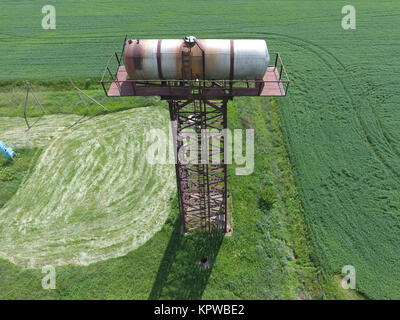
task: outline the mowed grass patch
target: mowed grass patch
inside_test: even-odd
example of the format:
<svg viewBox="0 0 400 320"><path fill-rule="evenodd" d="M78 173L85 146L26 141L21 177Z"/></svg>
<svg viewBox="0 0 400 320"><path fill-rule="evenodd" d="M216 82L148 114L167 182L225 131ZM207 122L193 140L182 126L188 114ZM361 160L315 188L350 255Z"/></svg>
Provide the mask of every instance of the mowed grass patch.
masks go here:
<svg viewBox="0 0 400 320"><path fill-rule="evenodd" d="M168 112L161 107L135 109L99 116L78 124L72 128L63 127L64 120L62 115L54 116L44 116L37 128L50 122L54 126L61 123L61 129L47 132L54 137L48 141L34 169L15 195L0 211L1 240L1 256L25 267L40 267L47 264L57 265L73 263L86 265L101 260L123 255L146 242L163 224L169 212L169 199L175 188L174 165L152 165L147 161L146 152L152 140L147 140L147 132L153 128L159 128L168 132ZM16 143L20 136L11 133L9 129L2 133L10 143ZM37 140L42 142L42 137L32 135L30 144L34 146ZM40 131L41 135L46 135L45 131ZM17 127L11 129L18 133Z"/></svg>

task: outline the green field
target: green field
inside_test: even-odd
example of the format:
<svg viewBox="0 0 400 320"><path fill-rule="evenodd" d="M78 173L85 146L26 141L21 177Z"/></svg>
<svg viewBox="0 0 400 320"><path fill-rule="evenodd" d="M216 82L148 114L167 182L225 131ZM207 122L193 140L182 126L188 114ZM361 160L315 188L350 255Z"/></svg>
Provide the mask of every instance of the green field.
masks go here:
<svg viewBox="0 0 400 320"><path fill-rule="evenodd" d="M217 234L210 237L203 235L182 237L176 199L173 194L169 200L163 199L167 187L159 192L145 192L127 197L127 207L120 203L112 203L104 207L104 190L111 187L110 179L105 179L101 185L81 181L85 191L91 186L103 189L83 195L72 181L80 178L81 162L87 164L93 152L83 151L81 160L71 165L71 155L67 152L83 141L95 148L97 139L107 139L101 135L87 140L87 134L106 130L116 140L131 136L115 124L124 124L128 116L139 132L142 125L150 125L152 120L144 121L143 117L152 113L168 118L164 102L145 109L138 108L88 118L71 128L70 124L82 117L77 115L47 115L26 135L30 142L40 147L41 155L34 157L35 150L23 150L15 162L2 162L1 166L7 169L9 179L3 179L2 186L9 187L0 190L0 199L7 201L0 212L1 226L8 229L3 233L0 268L0 298L69 299L148 299L196 299L200 298L219 299L264 299L321 298L326 297L317 278L317 271L311 262L300 204L293 182L292 174L280 133L276 101L239 99L230 107L230 128L242 128L250 123L257 129L255 174L244 178L233 175L234 167L229 169L229 188L233 201L230 206L234 213L234 235L224 238ZM144 244L136 249L131 237L147 226L149 219L162 218L162 211L155 206L166 206L170 208L166 224ZM127 174L128 186L136 190L141 184L132 182L131 175L159 183L165 179L137 161L132 161L137 167ZM41 270L36 268L48 263L57 265L57 287L54 291L41 290ZM2 135L11 140L21 137L15 131L22 131L23 119L19 117L3 118L0 126ZM118 165L113 157L99 154L92 158L104 161L103 174L129 170ZM137 204L148 199L150 193L153 211L142 213L140 225L126 226L126 222L140 213ZM198 267L198 259L208 254L215 262L212 269L203 270ZM68 200L82 196L81 203L92 203L92 211L80 206L78 212ZM106 232L112 227L119 228L123 235L120 239ZM38 192L44 194L62 187L64 192L53 192L51 197L35 196ZM328 295L341 297L332 284L326 283L332 290ZM17 166L23 166L26 179L17 175ZM64 180L65 174L57 174L57 167L72 177L71 181ZM31 219L23 233L19 233L22 222ZM119 212L123 222L105 209ZM109 191L109 197L117 197L122 193ZM42 136L58 135L50 141ZM174 184L174 177L165 182ZM146 235L151 235L153 230L146 230ZM110 252L107 242L115 249ZM54 152L61 155L45 156ZM19 211L17 219L12 214ZM126 254L125 249L135 249ZM141 140L139 133L134 140ZM112 170L113 165L120 170ZM17 192L15 186L21 184ZM13 260L16 265L6 260Z"/></svg>
<svg viewBox="0 0 400 320"><path fill-rule="evenodd" d="M129 110L93 118L77 124L72 128L62 126L69 119L73 124L82 117L68 115L46 116L41 119L39 134L34 134L36 127L32 128L28 138L29 144L36 146L43 142L43 135L52 138L48 143L43 145L45 149L39 159L35 168L16 194L0 211L0 231L3 235L0 240L0 257L8 258L15 263L24 267L37 268L48 264L55 265L73 264L84 265L123 255L145 243L154 233L160 230L170 211L169 199L176 190L174 175L174 167L170 165L150 165L143 155L152 142L146 139L147 128L160 127L168 131L168 111L162 108L150 107ZM18 118L21 125L13 124L13 128L4 132L0 129L0 134L4 140L22 144L18 139L26 125ZM9 123L11 119L2 117L0 121L0 128L3 122ZM150 202L148 196L153 195Z"/></svg>
<svg viewBox="0 0 400 320"><path fill-rule="evenodd" d="M50 1L57 9L57 30L41 29L41 3L29 1L18 2L2 1L0 9L0 79L3 92L0 99L0 116L17 116L21 109L22 93L12 92L22 79L31 79L36 86L45 88L54 80L61 85L42 96L49 99L46 107L49 113L81 113L65 96L63 82L69 77L78 79L96 94L95 81L99 79L107 59L113 51L120 49L126 33L131 37L172 38L192 34L198 37L227 38L261 38L266 40L270 51L280 51L292 81L287 99L274 100L240 99L229 108L229 125L239 127L249 123L256 128L256 171L251 177L229 176L230 191L234 200L235 229L233 238L225 238L217 249L196 239L183 239L178 236L175 225L176 212L171 209L169 222L144 245L122 257L93 264L87 267L60 266L61 287L51 294L40 289L41 270L24 270L5 261L0 264L0 287L16 289L0 291L2 297L99 298L270 298L307 298L340 297L330 283L345 265L354 265L357 273L357 291L368 298L400 298L400 248L400 134L399 87L397 81L400 66L398 62L400 2L392 1L353 0L351 4L357 9L357 30L343 30L341 26L341 9L348 2L334 1L121 1L116 4L100 0L80 2L65 0L61 2ZM218 258L214 268L201 276L194 267L196 258L190 254L201 248L211 250ZM264 188L273 184L279 201L266 213L259 204ZM130 106L128 101L121 102L121 109L139 106L147 100ZM288 164L285 149L288 153L295 180L290 179L292 170ZM112 100L110 110L119 111L116 101ZM291 246L295 244L295 254L291 253ZM306 231L302 222L303 216L307 227ZM156 270L168 270L164 275Z"/></svg>

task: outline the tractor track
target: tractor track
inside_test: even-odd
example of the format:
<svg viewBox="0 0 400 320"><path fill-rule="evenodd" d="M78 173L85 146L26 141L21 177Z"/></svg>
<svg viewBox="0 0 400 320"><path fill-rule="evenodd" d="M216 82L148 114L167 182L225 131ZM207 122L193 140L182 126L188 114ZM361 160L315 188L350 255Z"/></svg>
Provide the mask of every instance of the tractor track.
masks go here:
<svg viewBox="0 0 400 320"><path fill-rule="evenodd" d="M320 59L323 63L335 76L340 83L342 88L350 102L350 104L356 114L357 120L362 131L363 135L369 146L379 161L396 177L396 181L400 183L400 173L395 170L386 160L376 146L361 116L360 111L360 106L357 107L354 95L349 90L336 68L335 68L315 50L312 47L319 49L330 57L336 62L343 72L347 72L353 82L356 81L352 73L348 71L344 63L328 50L320 45L315 44L310 41L296 37L277 33L255 32L257 34L264 36L273 36L282 41L299 47L310 52ZM381 137L391 150L396 150L396 148L387 137L387 135L383 132L385 131L378 116L373 112L378 129L381 131L382 135ZM364 91L358 96L363 100L363 104L366 105L373 110L370 105L370 101L363 97L371 95L368 91ZM400 158L400 152L396 151L396 155ZM287 38L284 40L281 38Z"/></svg>

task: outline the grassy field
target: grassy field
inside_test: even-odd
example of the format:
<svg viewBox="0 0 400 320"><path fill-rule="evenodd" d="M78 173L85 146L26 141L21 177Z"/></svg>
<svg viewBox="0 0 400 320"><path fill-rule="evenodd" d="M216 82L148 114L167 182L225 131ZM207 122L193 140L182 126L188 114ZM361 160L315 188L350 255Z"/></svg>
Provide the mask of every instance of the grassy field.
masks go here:
<svg viewBox="0 0 400 320"><path fill-rule="evenodd" d="M133 109L87 119L76 124L73 128L60 128L67 118L74 118L76 122L83 118L76 116L44 116L38 124L40 134L35 135L36 127L32 128L28 138L29 145L37 146L37 141L43 141L41 135L52 136L33 171L14 196L0 211L0 256L24 267L40 267L47 264L58 265L73 263L83 265L123 255L143 244L156 232L161 229L170 210L169 199L176 190L173 165L150 165L144 153L153 142L145 138L148 128L162 128L168 132L168 112L163 108L134 108ZM11 144L23 145L20 132L25 129L25 124L2 131L2 122L9 124L10 118L1 117L0 122L0 136Z"/></svg>
<svg viewBox="0 0 400 320"><path fill-rule="evenodd" d="M396 1L353 0L351 4L357 8L357 30L343 30L341 26L341 9L348 2L338 1L242 1L120 1L117 6L105 1L88 1L81 3L66 0L55 4L57 11L57 30L41 30L41 5L34 2L22 2L2 1L0 13L0 79L4 86L14 86L16 80L24 78L41 80L52 79L60 81L69 77L84 79L100 76L109 55L115 50L120 50L125 34L135 37L179 37L191 33L198 37L229 38L266 38L270 51L280 51L292 80L289 97L279 100L279 114L284 138L294 172L313 250L313 259L320 269L320 278L332 279L348 264L355 266L357 274L357 290L368 298L400 298L400 285L397 280L400 270L399 230L400 198L400 131L399 92L397 77L400 67L397 57L399 32L398 25L400 4ZM242 274L226 269L215 265L203 297L293 297L293 288L272 296L259 291L261 287L274 289L296 277L289 276L285 267L262 263L263 276L248 278ZM259 184L253 183L259 178L247 177L236 183L234 176L230 178L234 198L246 197L236 190L249 186L248 198L235 201L238 215L260 196ZM255 112L254 100L245 100L243 109L231 109L228 114L234 125L235 112ZM252 222L245 225L254 238L272 235ZM272 252L281 252L276 242L264 241L265 248L273 262L279 261ZM222 250L237 238L223 240L218 256L220 261L227 261ZM260 280L259 288L243 293L237 288L248 288L250 281ZM166 225L158 235L167 238L172 234L173 227ZM80 287L75 289L76 296L85 291ZM173 258L165 263L173 269ZM153 237L145 246L155 243L157 239ZM95 272L95 267L90 267L83 272ZM243 253L241 261L246 261L247 253ZM245 246L243 242L237 242L238 248ZM261 116L259 110L253 121ZM136 251L126 256L132 258ZM289 238L293 231L287 231ZM265 167L261 172L267 174ZM239 217L236 224L241 225Z"/></svg>
<svg viewBox="0 0 400 320"><path fill-rule="evenodd" d="M354 2L357 10L357 31L346 32L338 28L339 24L327 21L321 22L320 29L324 31L324 38L318 36L318 31L310 32L308 37L300 32L281 37L281 41L290 49L286 61L294 82L288 99L282 102L280 110L284 133L296 175L296 181L301 197L318 263L327 274L339 274L344 265L352 265L356 268L357 280L357 290L369 298L378 299L400 298L400 286L397 280L400 270L400 250L397 244L400 239L399 203L400 133L399 91L395 78L400 66L395 57L396 44L399 34L393 26L398 22L399 2L385 1L375 3L370 1ZM324 4L325 13L334 16L336 8L333 4ZM295 57L307 57L307 61Z"/></svg>
<svg viewBox="0 0 400 320"><path fill-rule="evenodd" d="M106 120L122 124L128 115L132 125L139 121L143 109L135 109L97 116L86 121L72 130L66 124L81 116L76 115L46 116L32 130L31 143L40 145L43 151L33 172L24 180L15 177L15 185L19 182L21 186L13 197L8 196L6 205L1 209L2 227L6 226L10 235L1 239L3 257L7 257L24 266L27 257L32 257L32 266L38 266L50 262L57 264L57 289L49 292L40 287L42 275L39 269L26 269L5 260L0 261L0 298L98 299L103 298L147 299L246 298L262 299L291 298L305 299L326 297L317 278L317 271L310 260L310 253L300 203L293 183L293 177L280 133L277 104L266 99L255 100L240 99L230 105L230 127L241 128L250 125L256 129L256 157L254 174L243 179L233 174L234 168L229 169L229 191L233 198L234 224L234 233L232 237L223 238L218 234L208 237L201 235L185 237L180 236L180 221L175 197L165 200L159 195L153 199L155 205L170 205L169 216L159 232L155 233L146 243L123 256L105 260L110 257L103 245L105 240L112 241L121 247L129 237L124 236L122 243L101 231L96 236L101 240L95 246L82 237L94 232L90 224L83 226L86 209L76 213L76 221L71 220L70 207L67 200L80 195L70 190L76 190L75 183L57 182L60 177L51 169L69 158L68 145L79 143L86 130L90 132L100 132ZM67 195L55 193L51 199L65 204L62 211L55 207L62 221L67 219L67 224L60 226L55 213L46 211L50 207L43 196L36 204L31 194L40 189L42 193L58 185L66 189ZM13 224L9 223L12 213L29 203L20 213L38 222L36 212L42 212L42 218L50 217L45 226L29 224L25 235L30 237L30 242L15 232L20 226L19 219ZM205 255L211 256L215 262L212 268L207 270L199 269L197 261ZM116 221L114 216L109 214L101 227L93 217L92 222L103 229L113 224L125 229L125 224ZM54 126L59 121L63 129L53 143L39 137L55 133ZM132 216L136 210L114 203L108 207ZM9 165L15 166L21 161L33 165L30 152L19 154L19 159ZM127 135L111 124L107 127L110 135L116 138ZM132 170L128 175L136 174L143 178L153 179L154 173L141 170ZM12 130L4 125L2 134L10 139L20 136L11 131L18 127L15 123ZM70 256L79 257L82 252L89 253L84 260L60 261ZM161 102L158 107L148 107L146 113L164 110L165 105ZM83 202L99 197L97 192L87 192ZM33 188L34 179L46 180L50 182ZM23 119L16 118L0 118L4 122L9 123L11 119L23 124ZM333 289L327 294L333 297L342 295L329 283ZM80 170L79 162L69 167L69 171ZM132 234L143 228L135 226L128 228ZM86 266L78 266L64 263L83 264L103 260ZM76 240L64 247L63 239L70 241L74 236ZM139 201L128 197L129 203L134 206ZM49 152L61 153L52 157L44 157ZM106 181L98 187L106 188L111 185ZM7 242L13 236L17 244ZM47 163L48 159L55 159L55 164ZM156 216L161 217L159 209L155 209ZM45 163L48 173L41 171ZM147 199L148 193L143 193L142 199ZM101 213L98 201L96 213ZM54 230L60 230L55 240ZM113 198L120 193L110 193ZM43 252L38 257L35 250ZM90 154L83 153L85 160Z"/></svg>
<svg viewBox="0 0 400 320"><path fill-rule="evenodd" d="M8 200L12 198L17 191L23 179L28 175L30 170L33 169L41 152L39 148L32 149L25 146L18 149L18 156L20 159L20 161L12 161L8 160L3 157L0 158L0 208L4 206Z"/></svg>

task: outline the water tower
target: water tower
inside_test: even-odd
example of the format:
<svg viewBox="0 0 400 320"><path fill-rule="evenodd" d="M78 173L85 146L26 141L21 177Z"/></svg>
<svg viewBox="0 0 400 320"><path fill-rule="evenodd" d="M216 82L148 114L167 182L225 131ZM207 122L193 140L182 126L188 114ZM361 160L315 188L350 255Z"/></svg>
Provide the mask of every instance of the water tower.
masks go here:
<svg viewBox="0 0 400 320"><path fill-rule="evenodd" d="M182 39L125 39L121 54L116 52L109 58L101 82L107 97L138 96L159 96L168 102L171 121L177 134L186 129L192 129L197 135L197 141L201 140L202 131L209 129L222 130L227 127L227 102L237 96L286 96L289 84L289 80L279 53L269 53L265 40L197 39L192 36L187 36ZM199 229L208 231L215 228L227 233L227 170L225 161L224 136L221 136L221 144L217 147L209 146L211 155L220 157L220 164L202 163L202 161L186 162L179 160L178 152L183 145L182 141L174 139L177 184L180 210L182 216L184 233ZM201 143L197 143L199 158L201 153Z"/></svg>

